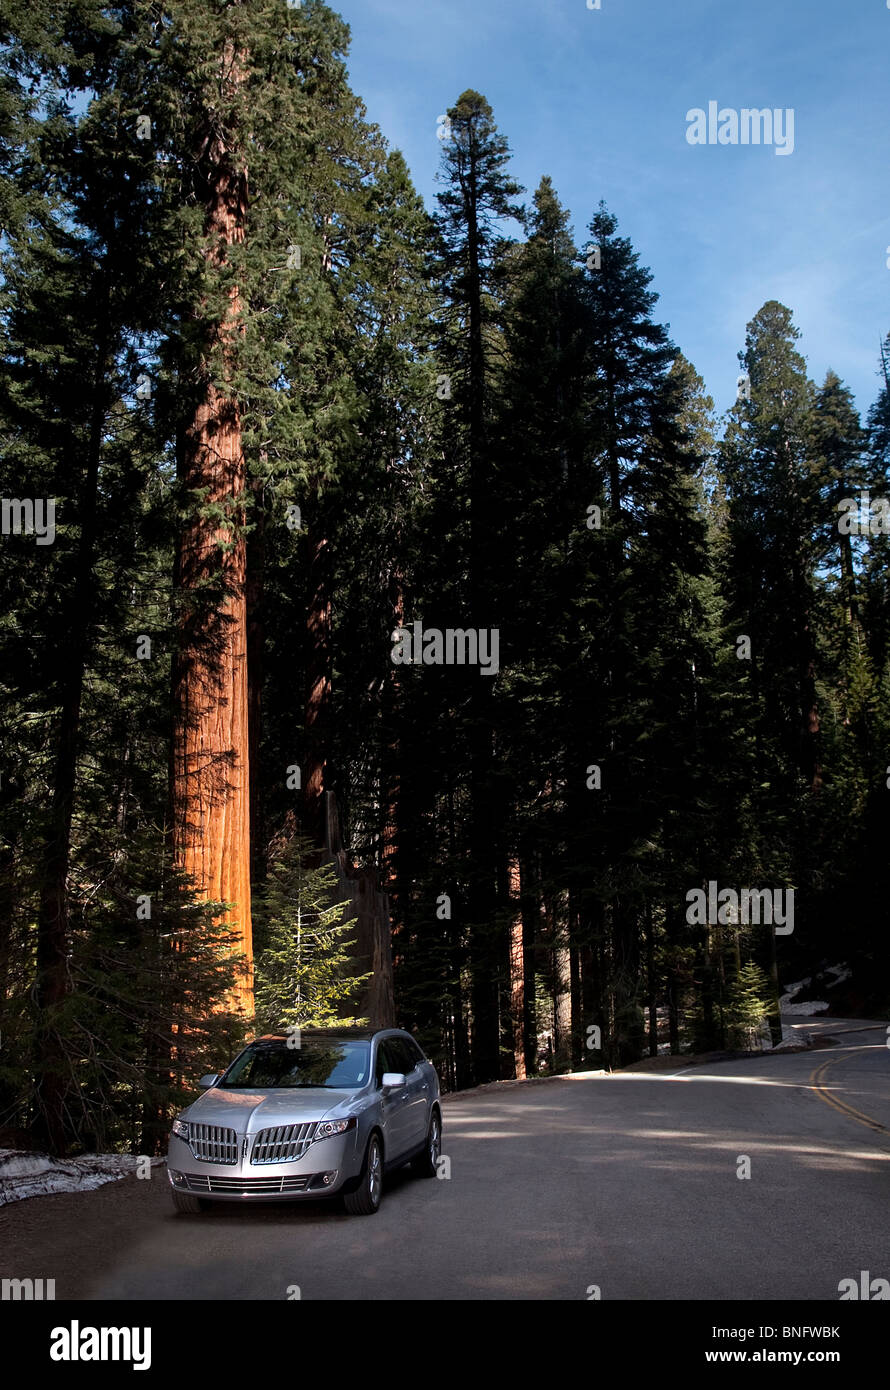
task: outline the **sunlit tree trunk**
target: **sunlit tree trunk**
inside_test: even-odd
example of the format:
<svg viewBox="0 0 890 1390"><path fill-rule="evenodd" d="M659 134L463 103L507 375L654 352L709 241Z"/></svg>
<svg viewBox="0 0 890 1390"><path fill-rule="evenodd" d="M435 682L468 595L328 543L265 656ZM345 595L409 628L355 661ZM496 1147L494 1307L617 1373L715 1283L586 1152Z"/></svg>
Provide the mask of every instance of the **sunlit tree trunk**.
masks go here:
<svg viewBox="0 0 890 1390"><path fill-rule="evenodd" d="M525 1040L524 1034L525 1010L524 1000L525 992L525 969L523 927L521 908L521 881L519 858L511 858L509 865L509 897L514 909L510 927L510 1014L514 1055L515 1075L516 1079L526 1079Z"/></svg>
<svg viewBox="0 0 890 1390"><path fill-rule="evenodd" d="M571 957L568 934L566 895L560 894L554 901L552 910L554 966L554 1023L556 1063L559 1070L569 1069L571 1063L572 1025Z"/></svg>
<svg viewBox="0 0 890 1390"><path fill-rule="evenodd" d="M203 390L184 433L181 478L192 505L179 539L177 584L184 597L173 680L174 712L172 793L175 859L207 900L231 903L226 919L235 934L234 948L245 955L247 968L236 987L233 1003L249 1015L253 1010L250 857L246 597L246 542L243 528L245 471L239 403L227 381L243 309L238 285L229 289L226 311L207 334ZM206 188L206 257L211 280L228 259L229 248L243 241L247 206L247 170L237 151L237 131L216 120L200 153ZM228 50L222 54L223 82L234 107L244 68L239 56ZM214 381L209 358L222 349L223 385ZM201 590L210 585L222 596L212 611Z"/></svg>

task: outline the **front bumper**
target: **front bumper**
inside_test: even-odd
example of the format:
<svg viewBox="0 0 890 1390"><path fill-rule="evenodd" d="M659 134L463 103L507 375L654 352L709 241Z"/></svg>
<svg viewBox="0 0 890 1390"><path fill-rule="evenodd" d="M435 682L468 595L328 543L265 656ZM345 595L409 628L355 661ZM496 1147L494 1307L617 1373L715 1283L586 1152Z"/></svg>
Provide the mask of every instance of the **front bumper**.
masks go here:
<svg viewBox="0 0 890 1390"><path fill-rule="evenodd" d="M168 1180L174 1190L218 1201L275 1201L319 1198L333 1194L361 1173L361 1157L357 1155L356 1134L355 1130L343 1135L323 1140L311 1145L300 1159L277 1163L251 1164L249 1156L233 1164L214 1163L197 1160L186 1142L174 1136L170 1138L167 1159Z"/></svg>

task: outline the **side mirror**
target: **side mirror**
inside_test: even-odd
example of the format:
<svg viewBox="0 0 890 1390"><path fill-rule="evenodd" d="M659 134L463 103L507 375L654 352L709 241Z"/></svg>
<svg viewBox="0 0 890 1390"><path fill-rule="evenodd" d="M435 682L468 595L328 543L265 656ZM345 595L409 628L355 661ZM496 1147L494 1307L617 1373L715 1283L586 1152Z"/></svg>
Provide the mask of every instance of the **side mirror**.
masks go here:
<svg viewBox="0 0 890 1390"><path fill-rule="evenodd" d="M211 1074L206 1074L199 1080L198 1085L200 1089L209 1089L215 1085L219 1078L219 1073L213 1073Z"/></svg>
<svg viewBox="0 0 890 1390"><path fill-rule="evenodd" d="M406 1084L406 1077L404 1073L387 1072L383 1074L381 1085L384 1090L392 1090L404 1087Z"/></svg>

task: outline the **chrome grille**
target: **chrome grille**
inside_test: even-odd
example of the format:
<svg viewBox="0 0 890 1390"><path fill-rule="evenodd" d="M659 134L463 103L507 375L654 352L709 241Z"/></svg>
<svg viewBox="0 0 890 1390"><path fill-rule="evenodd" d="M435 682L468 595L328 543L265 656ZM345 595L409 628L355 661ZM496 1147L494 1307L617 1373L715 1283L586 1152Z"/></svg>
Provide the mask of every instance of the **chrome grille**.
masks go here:
<svg viewBox="0 0 890 1390"><path fill-rule="evenodd" d="M271 1177L267 1178L249 1178L237 1177L227 1178L211 1176L185 1175L189 1190L198 1193L214 1193L246 1196L257 1195L267 1195L306 1190L313 1175Z"/></svg>
<svg viewBox="0 0 890 1390"><path fill-rule="evenodd" d="M190 1122L189 1129L191 1151L196 1159L206 1162L225 1164L235 1164L237 1160L237 1136L233 1129L200 1123Z"/></svg>
<svg viewBox="0 0 890 1390"><path fill-rule="evenodd" d="M258 1133L254 1142L251 1157L251 1164L262 1164L294 1161L303 1157L310 1144L316 1128L316 1122L310 1122L265 1129Z"/></svg>

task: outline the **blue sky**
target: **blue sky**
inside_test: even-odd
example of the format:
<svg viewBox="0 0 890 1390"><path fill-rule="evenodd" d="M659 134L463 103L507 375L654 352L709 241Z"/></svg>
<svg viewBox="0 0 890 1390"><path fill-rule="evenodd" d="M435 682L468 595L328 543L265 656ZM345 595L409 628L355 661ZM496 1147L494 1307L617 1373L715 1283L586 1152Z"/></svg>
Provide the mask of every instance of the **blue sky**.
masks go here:
<svg viewBox="0 0 890 1390"><path fill-rule="evenodd" d="M863 414L877 393L878 343L890 329L890 199L890 121L887 117L890 35L889 0L602 0L598 11L579 0L329 0L351 25L350 82L391 144L401 149L428 207L433 209L441 150L435 120L468 87L484 92L513 151L512 172L531 194L543 174L550 174L581 242L594 209L602 197L650 270L660 297L655 313L703 376L719 412L732 405L745 325L766 299L777 298L793 309L810 375L819 383L830 365L852 387ZM770 146L690 146L685 113L712 100L722 108L794 108L794 153L780 157Z"/></svg>

